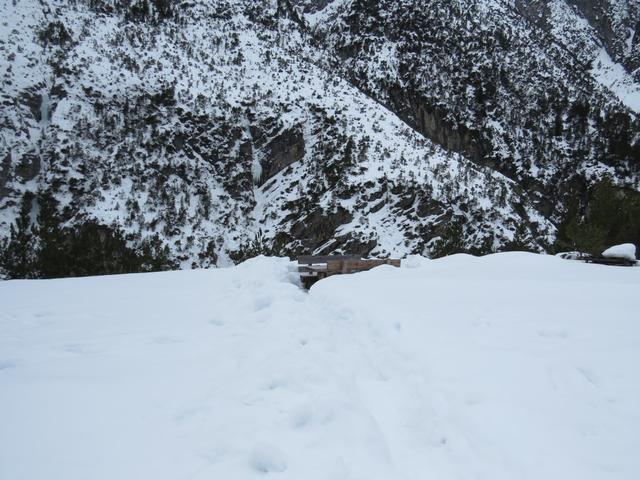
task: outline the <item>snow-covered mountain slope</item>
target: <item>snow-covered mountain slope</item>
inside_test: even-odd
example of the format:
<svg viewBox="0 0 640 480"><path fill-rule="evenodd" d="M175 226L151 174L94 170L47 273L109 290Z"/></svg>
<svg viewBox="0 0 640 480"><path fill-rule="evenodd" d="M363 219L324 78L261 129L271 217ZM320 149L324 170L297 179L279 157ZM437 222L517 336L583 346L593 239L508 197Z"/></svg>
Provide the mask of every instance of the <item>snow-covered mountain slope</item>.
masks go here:
<svg viewBox="0 0 640 480"><path fill-rule="evenodd" d="M569 0L568 3L576 8L577 10L587 21L591 25L608 54L615 62L621 64L636 80L640 79L640 24L637 19L640 14L640 0Z"/></svg>
<svg viewBox="0 0 640 480"><path fill-rule="evenodd" d="M637 195L639 150L637 117L619 100L635 95L633 75L620 92L611 86L609 66L591 70L510 4L494 0L482 2L307 2L298 9L287 0L267 1L200 0L193 2L89 0L68 1L1 0L7 20L0 27L0 72L2 79L0 126L0 237L1 262L9 276L52 276L227 264L259 250L284 254L345 252L397 256L413 253L440 255L457 251L487 252L516 247L549 251L569 216L579 222L588 214L592 187L609 175L618 195ZM609 243L637 241L633 227L628 234L598 226ZM95 250L80 267L74 259L90 245ZM597 44L593 26L584 51ZM573 236L566 243L582 243Z"/></svg>
<svg viewBox="0 0 640 480"><path fill-rule="evenodd" d="M30 66L6 64L7 99L31 95L32 102L15 110L3 131L9 174L5 175L4 226L17 214L19 194L34 188L47 188L59 202L66 224L77 225L89 218L106 225L115 224L138 243L158 233L183 265L214 263L219 253L236 249L260 229L289 251L337 250L348 247L364 253L399 254L420 250L437 238L453 215L465 221L464 240L468 247L497 246L513 240L517 225L524 221L535 230L526 236L533 247L547 244L555 229L538 214L508 179L485 168L478 168L457 154L448 153L413 131L393 114L342 79L315 65L297 25L271 11L268 15L235 2L211 4L194 5L176 13L178 19L152 25L129 21L117 13L99 13L80 3L76 7L60 5L38 15L37 3L21 2L12 8L17 24L8 35L10 46L29 45L21 60ZM33 32L41 32L42 45L32 42ZM22 164L38 163L25 174ZM491 229L472 228L479 223L491 224ZM98 17L101 28L89 28Z"/></svg>
<svg viewBox="0 0 640 480"><path fill-rule="evenodd" d="M525 185L532 200L545 210L548 197L561 198L571 180L580 177L592 183L607 172L621 182L637 187L640 151L635 143L638 130L636 118L611 92L595 81L587 64L555 37L533 23L509 2L494 0L480 2L460 1L389 1L373 2L358 0L341 4L315 25L316 36L329 44L340 59L340 68L355 84L392 109L424 135L452 150L462 152L480 164L489 165ZM557 220L565 213L561 208L549 215Z"/></svg>
<svg viewBox="0 0 640 480"><path fill-rule="evenodd" d="M560 478L636 480L640 467L637 453L640 424L640 389L637 372L640 356L637 292L640 285L640 268L612 268L523 253L504 253L481 258L458 255L432 261L413 257L400 269L383 267L364 273L319 281L308 293L294 285L295 275L288 260L257 258L234 268L46 281L12 281L0 283L0 477L14 480L43 478L86 479L314 479L521 479Z"/></svg>
<svg viewBox="0 0 640 480"><path fill-rule="evenodd" d="M586 0L576 1L549 0L540 2L517 1L515 5L529 20L552 35L555 41L583 63L592 65L592 75L597 81L617 95L621 101L637 114L640 110L640 86L637 82L640 63L640 53L638 46L640 36L636 37L636 30L639 26L640 4L637 0L594 1Z"/></svg>

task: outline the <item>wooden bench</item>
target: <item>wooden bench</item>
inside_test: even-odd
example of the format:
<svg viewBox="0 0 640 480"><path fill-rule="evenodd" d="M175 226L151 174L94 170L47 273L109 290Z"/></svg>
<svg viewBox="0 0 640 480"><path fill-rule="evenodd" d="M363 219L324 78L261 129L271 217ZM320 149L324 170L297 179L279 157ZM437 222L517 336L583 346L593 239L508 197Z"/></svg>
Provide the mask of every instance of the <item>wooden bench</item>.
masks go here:
<svg viewBox="0 0 640 480"><path fill-rule="evenodd" d="M363 259L358 255L331 255L327 256L302 256L298 257L298 269L303 285L308 288L319 280L337 274L347 274L366 271L381 265L391 265L397 267L401 266L401 260L397 259Z"/></svg>

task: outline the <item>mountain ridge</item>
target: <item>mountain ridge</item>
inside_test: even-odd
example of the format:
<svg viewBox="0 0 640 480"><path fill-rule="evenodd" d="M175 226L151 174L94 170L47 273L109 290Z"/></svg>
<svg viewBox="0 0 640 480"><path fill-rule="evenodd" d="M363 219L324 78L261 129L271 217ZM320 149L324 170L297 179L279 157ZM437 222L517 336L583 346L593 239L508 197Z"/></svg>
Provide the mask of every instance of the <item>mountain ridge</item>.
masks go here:
<svg viewBox="0 0 640 480"><path fill-rule="evenodd" d="M585 94L577 91L580 81L563 79L530 30L499 20L494 2L336 2L314 2L320 12L308 2L181 2L145 1L5 2L4 6L19 28L2 27L3 102L0 183L0 223L4 231L3 266L10 276L50 276L229 264L257 252L284 254L347 252L382 256L421 253L435 256L460 251L483 253L516 247L547 252L578 240L588 249L613 239L635 240L634 225L626 229L598 224L599 234L584 241L596 187L622 200L633 211L638 184L638 125L635 115L593 77ZM84 244L97 242L99 254L114 257L94 272L89 258L82 270L72 263ZM491 35L474 23L459 26L453 18L471 5L497 27ZM535 75L544 78L515 111L510 105ZM65 270L59 263L43 267L43 249L73 265ZM437 43L444 26L452 33L450 49L441 53ZM387 21L383 35L372 20L372 3ZM551 71L530 67L523 52L531 53ZM40 218L41 205L49 202L48 218ZM397 25L406 26L407 38L398 37ZM337 17L332 24L322 21L326 12ZM478 69L482 64L499 66L498 71ZM528 99L550 105L533 109ZM356 33L348 20L363 22ZM491 58L488 47L503 48ZM477 60L465 70L463 59Z"/></svg>

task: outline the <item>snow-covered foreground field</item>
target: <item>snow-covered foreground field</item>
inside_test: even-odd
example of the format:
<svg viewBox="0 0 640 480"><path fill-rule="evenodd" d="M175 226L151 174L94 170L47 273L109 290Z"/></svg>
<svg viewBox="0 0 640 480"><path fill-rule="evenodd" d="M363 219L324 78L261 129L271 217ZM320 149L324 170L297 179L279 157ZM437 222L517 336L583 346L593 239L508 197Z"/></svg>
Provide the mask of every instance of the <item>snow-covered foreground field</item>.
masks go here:
<svg viewBox="0 0 640 480"><path fill-rule="evenodd" d="M294 285L293 265L285 260L257 258L235 268L49 281L16 281L0 283L0 478L9 480L180 479L463 479L640 479L640 268L605 267L515 252L480 258L456 256L434 261L411 258L405 268L381 267L368 273L324 279L307 293Z"/></svg>

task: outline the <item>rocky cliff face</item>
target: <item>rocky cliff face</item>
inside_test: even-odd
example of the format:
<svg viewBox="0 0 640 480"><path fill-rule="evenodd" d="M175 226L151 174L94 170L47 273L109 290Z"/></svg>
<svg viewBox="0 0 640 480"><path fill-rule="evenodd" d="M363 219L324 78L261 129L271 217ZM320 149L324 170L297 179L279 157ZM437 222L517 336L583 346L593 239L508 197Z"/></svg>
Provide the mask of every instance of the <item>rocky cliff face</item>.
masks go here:
<svg viewBox="0 0 640 480"><path fill-rule="evenodd" d="M578 2L548 1L530 8L523 2L483 1L225 1L167 2L160 0L1 1L9 19L1 26L0 201L4 270L13 276L91 273L90 259L81 267L72 267L85 242L103 245L92 253L122 260L96 262L101 272L224 264L254 253L350 252L374 255L445 254L457 251L484 252L508 248L553 249L559 238L567 244L584 242L596 189L606 178L613 197L636 198L640 161L634 64L637 47L631 26L639 20L637 3ZM597 242L637 233L600 224ZM50 258L63 258L66 270ZM598 7L608 12L605 26Z"/></svg>

